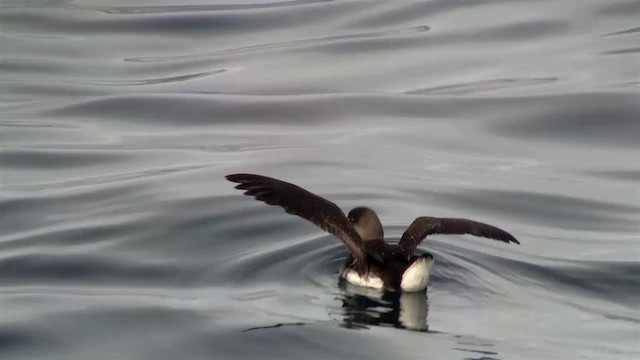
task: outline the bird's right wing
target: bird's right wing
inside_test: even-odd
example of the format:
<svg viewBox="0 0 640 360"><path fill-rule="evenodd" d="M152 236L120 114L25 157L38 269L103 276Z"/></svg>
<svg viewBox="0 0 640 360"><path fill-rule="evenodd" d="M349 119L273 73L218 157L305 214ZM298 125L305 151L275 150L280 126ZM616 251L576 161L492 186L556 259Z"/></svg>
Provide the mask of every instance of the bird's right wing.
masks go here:
<svg viewBox="0 0 640 360"><path fill-rule="evenodd" d="M296 215L305 219L337 237L347 246L355 261L356 268L363 272L366 268L366 250L362 240L340 208L334 203L293 184L265 176L250 174L232 174L225 176L227 180L237 183L236 189L245 190L244 194L252 196L258 200L270 205L276 205L281 207L288 213ZM369 254L378 260L382 260L375 254Z"/></svg>

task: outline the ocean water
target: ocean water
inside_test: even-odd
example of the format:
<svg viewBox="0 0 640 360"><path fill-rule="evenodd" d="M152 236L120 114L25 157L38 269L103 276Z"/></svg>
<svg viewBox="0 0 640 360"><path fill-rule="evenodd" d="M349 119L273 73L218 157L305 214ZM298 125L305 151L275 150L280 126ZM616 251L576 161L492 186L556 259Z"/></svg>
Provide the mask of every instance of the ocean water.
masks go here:
<svg viewBox="0 0 640 360"><path fill-rule="evenodd" d="M640 352L640 2L636 0L602 0L260 1L53 1L0 1L0 356L1 360L241 359L639 359ZM332 200L346 211L358 205L372 206L380 215L389 241L397 241L409 222L420 215L464 217L494 224L517 236L520 247L469 236L431 236L419 247L435 255L434 272L426 294L375 293L339 284L338 269L348 253L339 241L305 221L241 195L223 175L248 171L290 181Z"/></svg>

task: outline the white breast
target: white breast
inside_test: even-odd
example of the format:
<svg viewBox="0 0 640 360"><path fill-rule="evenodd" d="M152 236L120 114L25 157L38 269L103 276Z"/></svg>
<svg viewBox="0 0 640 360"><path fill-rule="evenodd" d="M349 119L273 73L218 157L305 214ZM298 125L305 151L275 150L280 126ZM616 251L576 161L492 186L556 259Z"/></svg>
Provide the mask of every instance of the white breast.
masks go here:
<svg viewBox="0 0 640 360"><path fill-rule="evenodd" d="M382 289L384 286L383 282L381 278L375 275L369 273L362 276L359 275L357 271L346 267L342 273L342 277L345 278L348 282L358 286L369 287L371 288Z"/></svg>
<svg viewBox="0 0 640 360"><path fill-rule="evenodd" d="M403 291L412 292L421 291L425 289L429 281L430 271L434 262L432 257L427 258L423 257L414 262L404 273L402 276L401 284L401 288Z"/></svg>

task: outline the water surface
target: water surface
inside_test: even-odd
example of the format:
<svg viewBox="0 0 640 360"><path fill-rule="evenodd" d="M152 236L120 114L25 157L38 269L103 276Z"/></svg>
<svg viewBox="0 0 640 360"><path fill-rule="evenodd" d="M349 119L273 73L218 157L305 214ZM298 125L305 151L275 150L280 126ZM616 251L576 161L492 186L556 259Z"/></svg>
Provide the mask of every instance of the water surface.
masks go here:
<svg viewBox="0 0 640 360"><path fill-rule="evenodd" d="M0 353L1 359L298 359L302 358L433 359L631 359L640 358L640 141L640 99L639 2L630 0L516 1L190 1L110 1L4 1L0 3ZM468 217L500 226L519 238L521 247L466 236L433 236L420 247L433 253L437 262L427 294L380 294L340 285L336 274L347 252L337 240L302 220L244 197L223 176L235 172L255 172L288 180L333 200L346 211L361 204L378 210L391 241L397 241L408 224L419 215Z"/></svg>

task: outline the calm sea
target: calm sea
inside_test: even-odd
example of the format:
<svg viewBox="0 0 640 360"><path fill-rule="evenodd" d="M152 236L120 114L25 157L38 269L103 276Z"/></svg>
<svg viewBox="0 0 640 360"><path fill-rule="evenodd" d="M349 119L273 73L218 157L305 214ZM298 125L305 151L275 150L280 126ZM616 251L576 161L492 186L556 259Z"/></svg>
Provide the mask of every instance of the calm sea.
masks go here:
<svg viewBox="0 0 640 360"><path fill-rule="evenodd" d="M0 356L1 360L350 359L639 359L640 347L640 0L603 0L260 1L0 0ZM434 275L426 294L375 294L339 285L337 272L348 251L336 239L300 219L242 196L223 175L236 172L253 172L291 181L334 201L345 210L364 204L378 210L390 241L397 241L408 224L419 215L465 217L494 224L514 234L523 244L516 246L468 236L432 236L420 246L435 255Z"/></svg>

